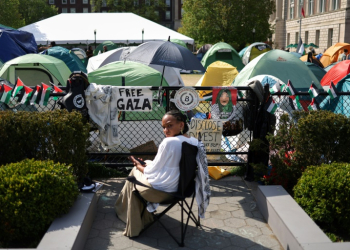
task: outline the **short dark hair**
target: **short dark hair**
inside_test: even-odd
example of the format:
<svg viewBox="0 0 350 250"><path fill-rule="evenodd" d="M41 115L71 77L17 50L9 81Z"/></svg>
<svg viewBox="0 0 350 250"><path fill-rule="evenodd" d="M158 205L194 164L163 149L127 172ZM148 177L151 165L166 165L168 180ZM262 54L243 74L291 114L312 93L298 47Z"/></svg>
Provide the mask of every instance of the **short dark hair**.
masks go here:
<svg viewBox="0 0 350 250"><path fill-rule="evenodd" d="M170 115L174 117L177 121L184 122L184 124L183 133L187 133L189 131L189 127L187 123L187 116L182 113L181 111L177 110L172 110L168 111L165 115Z"/></svg>
<svg viewBox="0 0 350 250"><path fill-rule="evenodd" d="M52 47L56 46L56 45L55 41L53 41L50 43Z"/></svg>
<svg viewBox="0 0 350 250"><path fill-rule="evenodd" d="M344 53L347 53L349 51L346 49L344 49Z"/></svg>

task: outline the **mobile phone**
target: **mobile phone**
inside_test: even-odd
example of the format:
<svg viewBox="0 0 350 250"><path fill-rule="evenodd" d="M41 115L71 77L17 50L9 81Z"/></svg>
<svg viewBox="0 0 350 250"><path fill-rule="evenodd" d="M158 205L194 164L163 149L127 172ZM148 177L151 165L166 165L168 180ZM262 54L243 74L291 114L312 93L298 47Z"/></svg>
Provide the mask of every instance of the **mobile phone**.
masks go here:
<svg viewBox="0 0 350 250"><path fill-rule="evenodd" d="M138 161L141 165L145 165L147 163L135 157L133 158Z"/></svg>

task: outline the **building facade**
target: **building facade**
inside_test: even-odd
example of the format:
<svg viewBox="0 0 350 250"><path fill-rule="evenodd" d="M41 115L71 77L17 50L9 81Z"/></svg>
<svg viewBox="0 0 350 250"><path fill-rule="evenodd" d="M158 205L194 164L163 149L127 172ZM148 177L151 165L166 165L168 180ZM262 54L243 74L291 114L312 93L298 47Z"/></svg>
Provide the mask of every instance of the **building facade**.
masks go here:
<svg viewBox="0 0 350 250"><path fill-rule="evenodd" d="M165 6L165 10L158 12L159 18L159 24L163 25L169 28L176 30L181 26L181 20L183 12L182 9L183 0L164 0ZM58 13L91 13L93 9L92 2L91 0L48 0L48 5L55 5L58 9ZM140 6L143 4L151 4L151 0L135 0L134 3L135 6ZM103 0L100 12L108 12L107 1Z"/></svg>
<svg viewBox="0 0 350 250"><path fill-rule="evenodd" d="M322 54L325 49L339 42L342 43L350 43L350 0L275 0L276 6L276 12L270 16L270 23L274 28L274 34L271 39L274 43L274 47L280 49L284 48L288 45L298 43L299 39L299 35L301 35L302 41L307 44L314 43L320 47L315 51ZM302 8L303 8L305 17L301 16ZM300 20L301 22L301 33L300 30Z"/></svg>

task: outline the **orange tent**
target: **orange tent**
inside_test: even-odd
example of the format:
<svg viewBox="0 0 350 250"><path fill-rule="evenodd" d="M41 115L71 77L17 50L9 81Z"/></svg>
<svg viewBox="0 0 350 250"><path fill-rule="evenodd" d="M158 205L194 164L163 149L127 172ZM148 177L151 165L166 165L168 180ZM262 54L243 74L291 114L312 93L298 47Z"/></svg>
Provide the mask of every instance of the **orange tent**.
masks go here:
<svg viewBox="0 0 350 250"><path fill-rule="evenodd" d="M313 58L313 63L321 67L322 68L324 68L324 66L314 55ZM307 53L306 55L301 56L299 59L304 62L307 62L308 57Z"/></svg>
<svg viewBox="0 0 350 250"><path fill-rule="evenodd" d="M343 53L344 49L348 49L346 50L350 51L350 44L346 43L336 43L336 44L330 47L325 51L320 60L322 64L326 67L332 63L337 61L338 59L339 54Z"/></svg>

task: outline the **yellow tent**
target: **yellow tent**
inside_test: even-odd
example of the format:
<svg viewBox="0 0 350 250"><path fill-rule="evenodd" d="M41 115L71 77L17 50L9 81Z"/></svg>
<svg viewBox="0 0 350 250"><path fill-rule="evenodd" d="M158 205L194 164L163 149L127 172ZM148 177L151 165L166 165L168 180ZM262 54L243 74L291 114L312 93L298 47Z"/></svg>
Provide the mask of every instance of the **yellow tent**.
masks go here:
<svg viewBox="0 0 350 250"><path fill-rule="evenodd" d="M206 86L210 87L219 86L231 86L232 83L235 78L238 74L239 73L237 69L233 66L225 62L220 61L216 61L211 64L207 68L205 73L196 84L195 86L202 86L202 87ZM201 98L205 95L211 93L211 91L200 91L199 94Z"/></svg>
<svg viewBox="0 0 350 250"><path fill-rule="evenodd" d="M324 67L326 67L331 64L337 61L340 54L343 53L344 49L348 49L346 50L350 51L350 44L346 43L336 43L336 44L330 47L325 51L320 60Z"/></svg>

